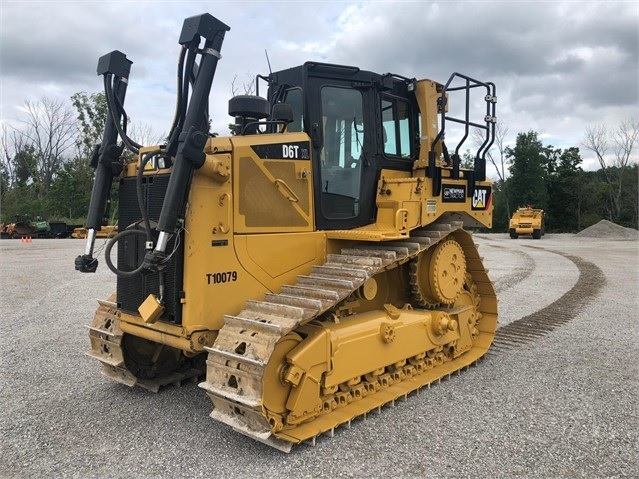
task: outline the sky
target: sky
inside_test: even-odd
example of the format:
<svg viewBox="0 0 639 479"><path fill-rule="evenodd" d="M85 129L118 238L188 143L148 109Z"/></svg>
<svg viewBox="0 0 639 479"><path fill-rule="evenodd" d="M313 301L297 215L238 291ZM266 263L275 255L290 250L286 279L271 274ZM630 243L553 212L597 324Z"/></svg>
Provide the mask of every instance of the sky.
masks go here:
<svg viewBox="0 0 639 479"><path fill-rule="evenodd" d="M176 78L180 31L185 18L207 12L229 25L209 100L213 131L228 134L228 102L234 86L240 89L258 74L269 73L265 50L273 72L313 61L357 66L365 70L445 82L454 71L497 85L497 119L508 128L507 143L513 146L518 133L537 131L544 144L560 148L581 147L584 169L598 168L594 155L582 147L586 127L604 124L613 128L625 120L639 117L639 2L631 1L329 1L132 1L64 1L0 0L0 123L17 127L24 118L24 102L44 98L68 101L75 92L101 93L104 81L95 74L98 58L113 50L121 50L133 63L124 107L133 122L150 127L160 137L170 130L176 102Z"/></svg>

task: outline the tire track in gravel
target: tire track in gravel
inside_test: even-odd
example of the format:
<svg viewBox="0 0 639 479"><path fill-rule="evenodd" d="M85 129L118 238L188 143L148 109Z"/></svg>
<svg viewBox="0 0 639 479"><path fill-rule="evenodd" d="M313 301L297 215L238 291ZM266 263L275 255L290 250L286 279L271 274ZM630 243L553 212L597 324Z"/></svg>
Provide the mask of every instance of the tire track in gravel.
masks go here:
<svg viewBox="0 0 639 479"><path fill-rule="evenodd" d="M513 249L509 251L521 260L521 264L505 275L494 281L494 286L496 293L499 293L506 290L529 277L535 269L535 264L532 256L522 251ZM488 245L492 247L496 246Z"/></svg>
<svg viewBox="0 0 639 479"><path fill-rule="evenodd" d="M602 270L595 264L579 257L548 249L525 246L529 248L540 249L563 257L573 262L579 271L579 278L572 288L559 298L547 306L533 313L523 317L497 329L492 347L488 350L488 354L494 354L530 343L537 339L546 335L575 318L590 304L594 301L606 284L606 279Z"/></svg>

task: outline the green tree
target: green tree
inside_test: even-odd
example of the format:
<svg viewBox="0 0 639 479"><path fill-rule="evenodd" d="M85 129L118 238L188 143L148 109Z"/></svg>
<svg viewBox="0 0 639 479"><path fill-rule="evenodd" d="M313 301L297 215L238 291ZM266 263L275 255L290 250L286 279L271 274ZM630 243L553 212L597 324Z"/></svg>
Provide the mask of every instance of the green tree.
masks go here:
<svg viewBox="0 0 639 479"><path fill-rule="evenodd" d="M102 135L104 128L108 108L105 94L102 92L88 95L84 92L78 92L71 96L71 101L77 112L77 116L80 134L76 139L77 156L86 160L90 160L95 145L101 141Z"/></svg>
<svg viewBox="0 0 639 479"><path fill-rule="evenodd" d="M41 183L37 182L37 160L35 148L27 143L21 143L18 150L11 156L8 163L12 172L13 178L9 178L8 169L3 163L2 196L2 219L6 222L14 222L17 215L28 215L33 217L47 213L44 209L44 197Z"/></svg>
<svg viewBox="0 0 639 479"><path fill-rule="evenodd" d="M460 168L465 169L472 169L474 166L475 158L473 154L471 153L470 149L466 149L462 156L460 158Z"/></svg>
<svg viewBox="0 0 639 479"><path fill-rule="evenodd" d="M517 134L515 148L505 148L506 158L509 165L510 178L506 185L509 195L511 210L530 204L542 209L546 208L548 201L545 181L546 177L546 159L541 141L539 140L537 132L529 131L530 132Z"/></svg>
<svg viewBox="0 0 639 479"><path fill-rule="evenodd" d="M578 200L580 215L579 219L578 230L586 228L608 217L610 212L609 205L609 195L608 188L604 173L600 170L596 171L585 171L580 175L578 183Z"/></svg>
<svg viewBox="0 0 639 479"><path fill-rule="evenodd" d="M580 176L583 172L580 166L582 161L578 147L572 147L566 150L556 149L551 146L544 148L546 167L546 184L548 195L548 202L546 212L546 225L548 229L565 232L576 232L580 223L580 217L581 213L578 199L579 195L579 186Z"/></svg>
<svg viewBox="0 0 639 479"><path fill-rule="evenodd" d="M622 193L620 197L620 208L619 212L618 223L623 226L633 228L638 228L639 198L639 165L635 163L626 167L621 175L621 185Z"/></svg>
<svg viewBox="0 0 639 479"><path fill-rule="evenodd" d="M78 92L71 96L71 101L77 112L78 132L75 142L76 147L73 159L66 164L64 169L60 173L52 192L50 205L53 211L74 221L83 221L87 214L91 196L94 174L94 170L91 163L95 148L101 141L108 111L106 98L104 93L92 93Z"/></svg>
<svg viewBox="0 0 639 479"><path fill-rule="evenodd" d="M631 212L631 219L627 225L629 227L635 228L639 229L639 164L635 164L627 171L628 185L627 193L628 203L628 208Z"/></svg>
<svg viewBox="0 0 639 479"><path fill-rule="evenodd" d="M1 213L2 213L1 206L3 203L5 194L9 189L9 174L6 167L4 163L0 163L0 222L2 222Z"/></svg>
<svg viewBox="0 0 639 479"><path fill-rule="evenodd" d="M495 232L504 232L508 231L509 220L511 215L508 206L508 198L505 192L505 184L508 180L505 182L501 180L498 180L493 183L493 226L492 230Z"/></svg>
<svg viewBox="0 0 639 479"><path fill-rule="evenodd" d="M82 222L87 215L91 195L93 171L87 162L78 158L65 164L59 174L50 191L49 197L48 208L51 216L60 219L65 218L73 222Z"/></svg>
<svg viewBox="0 0 639 479"><path fill-rule="evenodd" d="M38 177L37 166L37 154L33 145L25 145L23 149L17 151L13 157L12 162L14 167L15 177L15 184L19 187L23 187L36 181Z"/></svg>

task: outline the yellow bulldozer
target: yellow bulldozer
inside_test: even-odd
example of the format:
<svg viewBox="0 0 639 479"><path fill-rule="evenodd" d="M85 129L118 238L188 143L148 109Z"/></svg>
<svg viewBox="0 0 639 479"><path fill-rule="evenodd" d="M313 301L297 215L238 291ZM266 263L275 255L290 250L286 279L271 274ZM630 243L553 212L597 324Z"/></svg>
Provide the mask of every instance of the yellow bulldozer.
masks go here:
<svg viewBox="0 0 639 479"><path fill-rule="evenodd" d="M93 273L99 264L93 253L97 233L108 217L111 182L119 181L118 232L105 246L105 261L117 277L116 292L100 302L89 330L90 355L100 362L103 374L116 381L153 390L190 378L203 378L200 387L212 398L214 419L287 453L295 443L307 441L468 366L483 356L491 345L497 322L497 298L468 228L492 226L492 184L486 177L486 155L495 137L496 86L455 72L446 83L367 71L351 66L313 62L256 77L256 94L231 97L228 112L234 119L232 135L222 137L209 133L208 101L224 37L229 27L209 14L186 18L181 32L176 113L165 145L141 146L127 135L124 102L132 62L117 50L99 58L97 71L104 79L109 111L102 140L91 161L96 171L89 212L85 252L74 261L78 272ZM461 168L459 151L473 129L484 137L474 150L474 167ZM446 148L444 136L459 139L455 150ZM125 160L124 147L135 154L134 161ZM473 113L466 105L482 105Z"/></svg>
<svg viewBox="0 0 639 479"><path fill-rule="evenodd" d="M511 239L516 239L521 235L532 235L532 239L539 239L545 234L544 209L535 208L531 205L526 205L528 206L518 208L513 214L509 223L509 234Z"/></svg>

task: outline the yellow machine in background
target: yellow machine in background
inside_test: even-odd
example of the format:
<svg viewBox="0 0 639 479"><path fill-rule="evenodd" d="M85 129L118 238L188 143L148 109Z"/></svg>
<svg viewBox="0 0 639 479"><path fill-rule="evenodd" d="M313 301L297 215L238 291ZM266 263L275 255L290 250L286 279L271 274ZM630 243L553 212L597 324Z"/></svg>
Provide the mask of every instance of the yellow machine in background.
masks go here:
<svg viewBox="0 0 639 479"><path fill-rule="evenodd" d="M117 51L100 58L97 73L104 75L110 114L95 162L96 170L85 253L76 259L76 270L93 273L98 264L92 253L97 229L108 213L109 187L119 177L119 232L106 246L106 262L117 275L117 291L109 300L101 301L90 330L91 355L101 362L103 373L116 381L157 391L161 386L207 373L201 385L214 403L213 418L281 450L321 434L467 366L483 356L491 345L497 322L497 299L471 235L464 227L492 227L492 187L485 174L485 155L494 139L495 86L455 73L446 84L360 70L356 67L312 62L257 78L268 86L267 97L244 95L229 100L229 112L235 119L234 136L214 137L208 133L208 97L227 25L207 14L186 19L180 40L183 47L178 69L180 88L178 108L167 145L143 148L126 135L123 104L131 61ZM461 169L459 150L473 128L485 137L475 152L474 169ZM467 108L475 91L486 108L472 116ZM137 153L137 160L127 163L115 154L125 147ZM461 139L451 153L444 143L444 135ZM117 265L110 260L113 247L117 248Z"/></svg>
<svg viewBox="0 0 639 479"><path fill-rule="evenodd" d="M115 236L117 233L117 225L106 225L108 226L103 226L96 232L95 237L98 238L109 238ZM74 228L71 237L77 239L86 239L88 233L86 228L82 227L77 227L79 228Z"/></svg>
<svg viewBox="0 0 639 479"><path fill-rule="evenodd" d="M531 235L535 239L539 239L545 234L544 213L544 209L536 209L529 205L528 206L518 208L513 214L510 220L509 227L509 234L512 239L516 239L521 235Z"/></svg>

